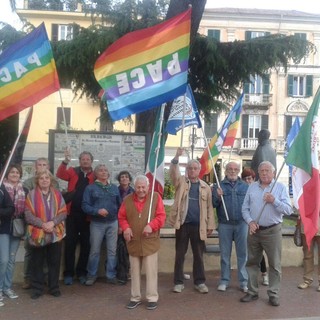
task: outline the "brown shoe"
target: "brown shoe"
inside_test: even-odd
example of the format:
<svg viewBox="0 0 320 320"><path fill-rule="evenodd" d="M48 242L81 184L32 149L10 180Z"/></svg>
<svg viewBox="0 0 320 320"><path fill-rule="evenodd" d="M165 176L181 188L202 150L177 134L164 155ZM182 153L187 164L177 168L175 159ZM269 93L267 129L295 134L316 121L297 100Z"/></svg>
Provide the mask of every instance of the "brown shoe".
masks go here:
<svg viewBox="0 0 320 320"><path fill-rule="evenodd" d="M25 279L23 285L22 284L22 289L30 289L31 287L31 283L30 279Z"/></svg>

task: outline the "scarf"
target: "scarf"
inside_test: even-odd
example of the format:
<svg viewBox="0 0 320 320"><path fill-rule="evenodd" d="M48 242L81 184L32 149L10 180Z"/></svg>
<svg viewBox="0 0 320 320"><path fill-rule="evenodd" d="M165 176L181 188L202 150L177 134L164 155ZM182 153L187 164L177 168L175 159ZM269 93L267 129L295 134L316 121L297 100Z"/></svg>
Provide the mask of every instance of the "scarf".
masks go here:
<svg viewBox="0 0 320 320"><path fill-rule="evenodd" d="M26 201L26 206L31 212L34 216L41 219L41 221L46 222L53 220L53 218L61 214L66 213L66 206L62 199L62 195L57 189L51 188L47 197L44 196L38 187L28 194ZM43 229L37 227L32 225L28 225L27 230L27 237L31 245L38 246L42 246L59 241L63 239L65 235L65 228L63 222L54 227L53 233L45 233Z"/></svg>
<svg viewBox="0 0 320 320"><path fill-rule="evenodd" d="M20 182L15 186L9 183L7 179L4 180L4 185L14 205L15 209L14 217L16 218L21 216L24 212L25 208L25 191L24 191L22 183Z"/></svg>

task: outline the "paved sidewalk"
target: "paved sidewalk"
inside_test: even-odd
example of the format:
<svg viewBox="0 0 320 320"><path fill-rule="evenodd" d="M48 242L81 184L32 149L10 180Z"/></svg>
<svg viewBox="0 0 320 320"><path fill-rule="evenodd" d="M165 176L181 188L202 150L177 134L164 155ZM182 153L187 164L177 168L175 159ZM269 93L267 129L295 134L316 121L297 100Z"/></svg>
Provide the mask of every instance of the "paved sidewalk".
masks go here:
<svg viewBox="0 0 320 320"><path fill-rule="evenodd" d="M55 298L47 294L35 301L30 298L30 291L21 289L21 284L15 284L14 289L19 294L19 298L11 300L7 298L3 299L6 306L0 307L0 320L7 320L88 320L92 319L99 320L137 320L177 320L194 319L198 320L209 319L320 319L320 292L316 292L317 283L305 290L298 289L297 285L302 278L302 267L287 267L283 270L283 276L279 307L273 307L268 304L267 287L261 286L259 300L249 303L242 303L238 300L244 295L238 288L236 281L236 270L232 274L233 280L226 292L220 292L216 290L219 278L219 271L207 272L207 284L209 288L209 294L200 294L194 290L192 280L185 280L185 290L180 294L172 293L172 274L159 274L159 291L160 297L157 309L152 311L146 310L146 303L142 304L133 310L127 310L125 306L130 296L130 284L123 286L115 286L105 283L104 279L99 279L93 287L82 286L77 282L70 286L61 285L62 297Z"/></svg>

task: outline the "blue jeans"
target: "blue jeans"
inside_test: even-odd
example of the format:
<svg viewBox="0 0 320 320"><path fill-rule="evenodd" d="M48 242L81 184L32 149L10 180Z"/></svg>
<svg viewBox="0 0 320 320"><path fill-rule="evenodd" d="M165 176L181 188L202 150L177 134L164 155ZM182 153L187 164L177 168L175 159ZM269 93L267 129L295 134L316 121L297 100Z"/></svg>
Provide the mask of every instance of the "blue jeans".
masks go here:
<svg viewBox="0 0 320 320"><path fill-rule="evenodd" d="M221 273L221 277L220 284L224 284L228 286L230 281L231 271L231 266L230 262L233 240L235 244L237 260L238 280L241 288L247 286L248 279L248 275L246 270L247 252L247 238L248 226L244 221L236 225L232 225L220 223L218 227L219 238L220 254Z"/></svg>
<svg viewBox="0 0 320 320"><path fill-rule="evenodd" d="M10 289L12 285L13 274L14 272L16 254L18 250L20 243L20 238L14 237L8 234L0 234L0 291L4 291Z"/></svg>
<svg viewBox="0 0 320 320"><path fill-rule="evenodd" d="M90 226L90 252L87 266L88 276L89 278L93 278L97 277L98 268L99 266L101 246L104 236L106 241L106 247L107 257L105 269L106 269L106 276L109 280L116 277L117 258L116 255L118 232L118 221L116 220L111 222L101 222L91 221Z"/></svg>

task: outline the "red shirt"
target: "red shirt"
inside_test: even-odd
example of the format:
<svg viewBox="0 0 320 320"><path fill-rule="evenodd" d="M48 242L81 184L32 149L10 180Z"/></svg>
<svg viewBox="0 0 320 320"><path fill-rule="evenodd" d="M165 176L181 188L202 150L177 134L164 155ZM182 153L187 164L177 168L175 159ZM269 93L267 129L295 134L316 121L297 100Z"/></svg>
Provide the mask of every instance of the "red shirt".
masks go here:
<svg viewBox="0 0 320 320"><path fill-rule="evenodd" d="M163 226L165 222L166 216L164 205L161 197L158 193L158 199L156 208L155 213L155 217L149 223L150 227L151 227L153 232L157 231L158 230ZM131 228L127 220L126 212L124 203L123 202L119 210L118 215L119 225L124 232L127 228ZM141 201L139 201L137 196L134 192L133 197L133 201L136 208L138 212L141 212L145 204L147 197L146 197Z"/></svg>

